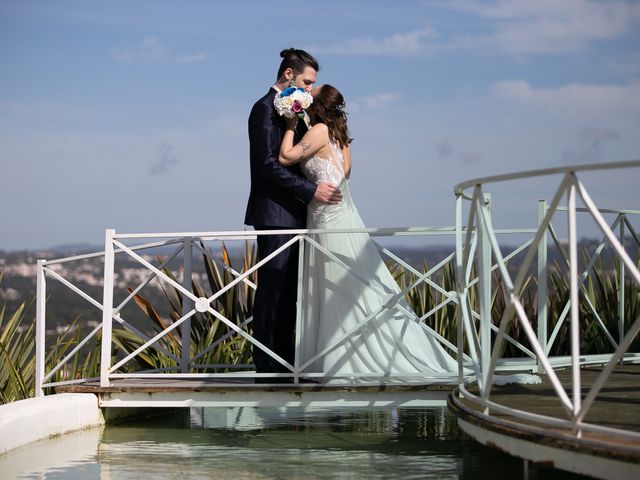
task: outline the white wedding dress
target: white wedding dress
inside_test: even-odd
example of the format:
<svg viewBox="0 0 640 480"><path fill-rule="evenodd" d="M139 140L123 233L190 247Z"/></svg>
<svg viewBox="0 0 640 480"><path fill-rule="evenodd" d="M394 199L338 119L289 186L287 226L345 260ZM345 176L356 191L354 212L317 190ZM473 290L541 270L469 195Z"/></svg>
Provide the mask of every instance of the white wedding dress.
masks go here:
<svg viewBox="0 0 640 480"><path fill-rule="evenodd" d="M302 293L304 310L301 332L300 365L308 364L303 373L324 373L328 379L394 377L426 381L430 379L453 379L457 374L457 363L425 329L416 322L417 318L403 298L390 308L383 306L400 292L400 288L387 268L374 243L367 233L334 233L330 234L315 234L310 237L346 265L348 269L331 260L326 253L309 244L305 245L305 265L308 283ZM325 159L317 155L300 164L304 175L316 183L331 183L339 186L344 199L337 205L322 204L313 200L308 207L307 228L332 229L363 229L364 225L350 196L348 181L344 174L342 151L330 141L331 156ZM347 332L353 333L345 339Z"/></svg>

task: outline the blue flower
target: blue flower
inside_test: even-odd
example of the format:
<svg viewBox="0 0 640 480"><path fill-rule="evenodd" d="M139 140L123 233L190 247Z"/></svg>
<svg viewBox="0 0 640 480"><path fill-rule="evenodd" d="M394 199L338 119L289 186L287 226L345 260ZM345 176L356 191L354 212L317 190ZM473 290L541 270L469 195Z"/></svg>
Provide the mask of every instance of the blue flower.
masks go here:
<svg viewBox="0 0 640 480"><path fill-rule="evenodd" d="M298 89L294 87L290 87L281 92L280 96L283 97L291 95L291 94L297 90Z"/></svg>

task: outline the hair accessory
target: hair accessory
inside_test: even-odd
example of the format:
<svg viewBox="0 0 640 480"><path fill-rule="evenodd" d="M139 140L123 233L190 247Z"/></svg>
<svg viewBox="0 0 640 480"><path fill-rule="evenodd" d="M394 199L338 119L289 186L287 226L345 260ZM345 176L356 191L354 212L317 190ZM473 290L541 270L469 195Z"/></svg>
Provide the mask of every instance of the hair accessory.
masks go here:
<svg viewBox="0 0 640 480"><path fill-rule="evenodd" d="M335 107L335 110L340 113L345 113L345 106L344 104L340 104Z"/></svg>

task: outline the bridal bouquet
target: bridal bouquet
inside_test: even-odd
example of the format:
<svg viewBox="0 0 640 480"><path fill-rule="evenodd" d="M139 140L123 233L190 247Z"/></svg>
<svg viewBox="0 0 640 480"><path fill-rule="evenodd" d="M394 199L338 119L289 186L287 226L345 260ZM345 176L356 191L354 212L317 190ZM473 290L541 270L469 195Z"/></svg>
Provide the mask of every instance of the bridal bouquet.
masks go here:
<svg viewBox="0 0 640 480"><path fill-rule="evenodd" d="M275 96L274 101L274 106L279 114L288 118L292 118L297 115L302 119L304 119L304 110L310 106L313 101L311 94L305 91L303 88L290 87Z"/></svg>

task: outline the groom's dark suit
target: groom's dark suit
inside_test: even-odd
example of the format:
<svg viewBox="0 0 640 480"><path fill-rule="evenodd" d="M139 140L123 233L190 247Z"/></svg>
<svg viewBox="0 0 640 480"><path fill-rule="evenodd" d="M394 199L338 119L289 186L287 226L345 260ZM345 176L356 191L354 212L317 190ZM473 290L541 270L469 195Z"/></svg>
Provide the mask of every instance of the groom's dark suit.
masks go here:
<svg viewBox="0 0 640 480"><path fill-rule="evenodd" d="M285 120L276 112L273 101L277 91L272 87L269 92L254 104L249 117L248 126L250 149L251 188L244 222L258 230L306 228L306 206L314 196L317 186L302 175L298 166L284 167L278 161L280 146L286 127ZM297 286L298 244L285 250L258 270L258 286L255 297L252 327L255 338L292 364L294 360L294 338ZM292 235L258 235L258 256L263 259L290 239ZM258 348L253 347L253 358L258 372L282 372L287 370ZM299 122L294 143L299 141L306 130L305 122Z"/></svg>

